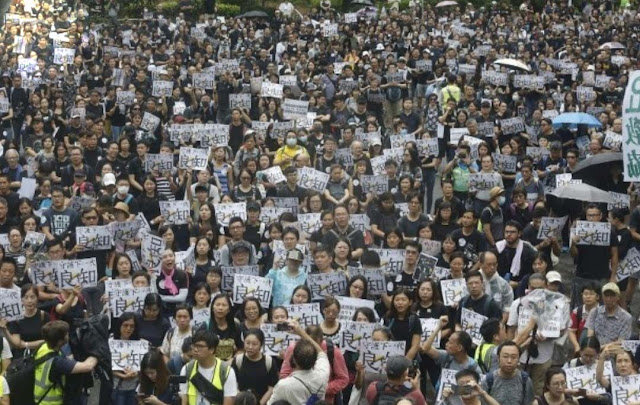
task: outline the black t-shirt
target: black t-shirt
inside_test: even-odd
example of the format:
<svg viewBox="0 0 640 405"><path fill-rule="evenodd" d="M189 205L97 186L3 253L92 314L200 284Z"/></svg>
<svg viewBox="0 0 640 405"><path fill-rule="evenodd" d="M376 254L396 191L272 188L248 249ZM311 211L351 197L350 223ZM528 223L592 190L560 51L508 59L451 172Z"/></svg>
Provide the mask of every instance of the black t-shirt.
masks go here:
<svg viewBox="0 0 640 405"><path fill-rule="evenodd" d="M154 321L144 320L142 316L139 317L138 322L138 329L140 338L149 341L152 346L158 348L162 346L163 340L167 332L171 327L169 321L161 315L159 315L159 319Z"/></svg>
<svg viewBox="0 0 640 405"><path fill-rule="evenodd" d="M576 276L583 278L595 280L610 278L609 262L611 257L611 247L618 247L618 239L614 230L612 228L610 238L610 246L577 245L578 255L576 258Z"/></svg>
<svg viewBox="0 0 640 405"><path fill-rule="evenodd" d="M405 355L411 347L412 341L414 335L421 335L422 333L421 323L416 315L413 314L402 320L401 320L396 317L390 318L385 317L384 321L384 325L388 327L392 332L395 341L406 341L405 351Z"/></svg>
<svg viewBox="0 0 640 405"><path fill-rule="evenodd" d="M276 362L272 361L271 367L268 372L264 355L259 361L253 361L243 354L242 365L239 369L235 360L231 363L236 375L238 385L238 389L242 391L252 390L257 398L262 398L267 391L269 387L273 387L277 384L279 377Z"/></svg>
<svg viewBox="0 0 640 405"><path fill-rule="evenodd" d="M462 308L470 309L479 314L490 318L501 319L502 315L502 310L498 304L494 301L486 293L481 298L477 300L472 299L470 296L464 297L461 301L456 313L456 324L461 324L461 318ZM466 301L463 306L463 300L467 300Z"/></svg>
<svg viewBox="0 0 640 405"><path fill-rule="evenodd" d="M387 284L387 293L392 294L397 288L402 287L411 291L414 291L418 284L418 281L414 279L414 273L406 273L404 271L394 276L391 276Z"/></svg>
<svg viewBox="0 0 640 405"><path fill-rule="evenodd" d="M463 252L467 261L474 263L478 261L479 254L487 249L487 242L485 236L477 230L475 228L470 235L465 235L462 229L453 230L452 237L453 240L456 244L456 250Z"/></svg>
<svg viewBox="0 0 640 405"><path fill-rule="evenodd" d="M31 317L26 317L20 320L9 323L9 329L12 334L19 335L23 342L31 342L41 340L43 339L41 331L42 327L50 320L50 315L43 311L39 310ZM23 350L17 349L13 351L14 357L22 357Z"/></svg>

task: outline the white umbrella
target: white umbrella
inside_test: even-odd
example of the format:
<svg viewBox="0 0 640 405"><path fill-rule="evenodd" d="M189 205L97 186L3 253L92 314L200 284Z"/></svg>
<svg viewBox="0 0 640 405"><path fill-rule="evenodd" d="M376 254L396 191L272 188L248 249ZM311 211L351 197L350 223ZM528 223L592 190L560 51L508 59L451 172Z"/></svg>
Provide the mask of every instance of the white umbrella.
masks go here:
<svg viewBox="0 0 640 405"><path fill-rule="evenodd" d="M549 193L559 198L572 199L574 200L603 203L615 203L614 199L607 192L592 186L585 183L572 183L556 189Z"/></svg>
<svg viewBox="0 0 640 405"><path fill-rule="evenodd" d="M452 0L446 0L438 3L437 3L435 7L437 8L451 6L455 6L459 4L456 1Z"/></svg>
<svg viewBox="0 0 640 405"><path fill-rule="evenodd" d="M505 58L501 59L499 59L494 62L494 64L508 67L529 72L531 71L530 67L523 62L515 59Z"/></svg>
<svg viewBox="0 0 640 405"><path fill-rule="evenodd" d="M618 42L607 42L599 47L598 49L601 50L605 50L622 49L626 49L626 46Z"/></svg>

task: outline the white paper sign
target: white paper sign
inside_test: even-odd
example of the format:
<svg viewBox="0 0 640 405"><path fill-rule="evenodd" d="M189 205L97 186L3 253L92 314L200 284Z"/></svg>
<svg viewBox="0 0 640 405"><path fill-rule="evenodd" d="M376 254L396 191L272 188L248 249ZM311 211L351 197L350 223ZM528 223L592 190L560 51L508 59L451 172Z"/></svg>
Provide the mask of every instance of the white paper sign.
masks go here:
<svg viewBox="0 0 640 405"><path fill-rule="evenodd" d="M640 253L637 248L633 247L627 253L623 260L619 262L617 273L617 278L619 282L627 278L640 272Z"/></svg>
<svg viewBox="0 0 640 405"><path fill-rule="evenodd" d="M158 272L161 264L162 255L166 247L165 242L163 238L149 233L145 233L142 239L141 254L142 265L148 269Z"/></svg>
<svg viewBox="0 0 640 405"><path fill-rule="evenodd" d="M247 266L221 266L222 275L221 286L222 291L231 292L233 291L234 279L235 274L239 274L255 276L259 276L259 269L257 265L251 265Z"/></svg>
<svg viewBox="0 0 640 405"><path fill-rule="evenodd" d="M216 217L218 221L222 226L227 227L229 226L229 220L236 216L242 218L244 222L247 218L246 209L246 203L242 202L240 203L222 203L214 204L214 208L216 213Z"/></svg>
<svg viewBox="0 0 640 405"><path fill-rule="evenodd" d="M297 322L302 326L318 325L324 320L323 315L320 309L320 303L309 303L307 304L298 304L286 305L284 306L287 310L289 318Z"/></svg>
<svg viewBox="0 0 640 405"><path fill-rule="evenodd" d="M441 283L443 302L445 306L452 306L458 304L461 299L468 294L465 278L460 279L442 280Z"/></svg>
<svg viewBox="0 0 640 405"><path fill-rule="evenodd" d="M62 289L71 289L75 286L79 285L83 287L91 287L96 286L98 281L97 270L97 265L96 258L89 258L85 259L67 259L56 263L56 274L57 286Z"/></svg>
<svg viewBox="0 0 640 405"><path fill-rule="evenodd" d="M263 82L260 93L260 97L268 97L282 99L283 97L283 85L275 83L267 82Z"/></svg>
<svg viewBox="0 0 640 405"><path fill-rule="evenodd" d="M158 174L162 174L168 171L173 171L173 155L168 153L154 154L149 153L145 157L145 170L148 174L155 170Z"/></svg>
<svg viewBox="0 0 640 405"><path fill-rule="evenodd" d="M309 167L304 167L299 169L298 170L298 178L297 185L304 188L317 191L322 193L326 188L328 182L331 176L327 173L322 172Z"/></svg>
<svg viewBox="0 0 640 405"><path fill-rule="evenodd" d="M166 97L171 97L173 89L174 81L156 80L152 81L152 95L159 98Z"/></svg>
<svg viewBox="0 0 640 405"><path fill-rule="evenodd" d="M561 232L565 225L568 219L568 215L563 217L542 217L540 226L538 231L537 238L543 240L551 237L555 237L559 240L561 236Z"/></svg>
<svg viewBox="0 0 640 405"><path fill-rule="evenodd" d="M284 119L288 120L301 119L306 119L309 106L309 101L297 100L286 98L283 103L282 108Z"/></svg>
<svg viewBox="0 0 640 405"><path fill-rule="evenodd" d="M174 201L160 201L159 204L161 215L167 223L174 225L186 225L190 216L190 202L183 200L178 200Z"/></svg>
<svg viewBox="0 0 640 405"><path fill-rule="evenodd" d="M351 277L358 275L362 275L367 281L368 290L368 294L374 296L378 296L386 293L386 284L384 270L380 269L362 268L363 267L355 268L351 267L348 269Z"/></svg>
<svg viewBox="0 0 640 405"><path fill-rule="evenodd" d="M277 356L286 351L288 347L295 344L301 338L297 335L282 331L277 331L275 324L264 324L260 326L265 336L265 341L263 347L264 355Z"/></svg>
<svg viewBox="0 0 640 405"><path fill-rule="evenodd" d="M347 321L341 324L343 325L342 332L342 340L340 344L340 347L343 352L347 351L355 353L360 353L363 342L371 339L374 330L377 324L368 322L363 322Z"/></svg>
<svg viewBox="0 0 640 405"><path fill-rule="evenodd" d="M611 224L606 222L577 221L575 231L575 235L580 237L579 245L610 246Z"/></svg>
<svg viewBox="0 0 640 405"><path fill-rule="evenodd" d="M636 374L625 377L617 376L612 377L611 380L613 401L613 405L626 405L640 401L640 374Z"/></svg>
<svg viewBox="0 0 640 405"><path fill-rule="evenodd" d="M112 369L118 371L124 371L125 369L129 369L133 371L140 371L140 364L144 356L149 350L149 342L142 340L120 340L110 339L109 344L112 360Z"/></svg>
<svg viewBox="0 0 640 405"><path fill-rule="evenodd" d="M74 59L76 50L73 48L54 48L54 58L53 63L59 65L65 65L63 64L69 65L73 64Z"/></svg>
<svg viewBox="0 0 640 405"><path fill-rule="evenodd" d="M421 341L426 341L435 331L439 323L439 319L435 318L422 318L420 319L422 330L422 336ZM438 330L437 336L433 342L431 347L440 347L441 332Z"/></svg>
<svg viewBox="0 0 640 405"><path fill-rule="evenodd" d="M358 308L366 307L371 309L375 311L375 302L371 300L355 298L347 297L338 296L334 297L340 302L340 308L339 321L351 321L355 313Z"/></svg>
<svg viewBox="0 0 640 405"><path fill-rule="evenodd" d="M209 149L195 148L185 147L181 147L179 151L179 161L178 166L180 169L199 170L206 170L208 163Z"/></svg>
<svg viewBox="0 0 640 405"><path fill-rule="evenodd" d="M76 244L83 246L85 250L110 250L113 244L112 241L112 235L111 228L108 224L104 226L76 227Z"/></svg>
<svg viewBox="0 0 640 405"><path fill-rule="evenodd" d="M329 273L308 274L306 283L312 294L312 300L316 301L321 300L328 296L339 296L344 294L346 290L347 281L343 273L333 272Z"/></svg>
<svg viewBox="0 0 640 405"><path fill-rule="evenodd" d="M273 280L262 277L240 274L235 274L234 277L233 293L234 303L241 304L245 298L252 297L257 298L260 302L263 308L268 308L270 304L272 291L272 286Z"/></svg>
<svg viewBox="0 0 640 405"><path fill-rule="evenodd" d="M19 320L24 318L24 312L19 290L17 291L11 289L0 288L0 317L10 322Z"/></svg>
<svg viewBox="0 0 640 405"><path fill-rule="evenodd" d="M127 287L122 287L114 288L108 293L109 301L109 309L113 318L119 318L124 312L133 312L138 313L143 309L145 297L153 291L148 287L143 287L133 288L129 286Z"/></svg>
<svg viewBox="0 0 640 405"><path fill-rule="evenodd" d="M386 363L388 358L392 356L404 356L406 343L405 341L376 341L366 340L361 343L360 361L364 365L365 371L377 374L386 374Z"/></svg>
<svg viewBox="0 0 640 405"><path fill-rule="evenodd" d="M482 336L480 333L480 328L483 322L488 319L486 316L484 316L466 308L461 308L461 324L462 330L468 333L471 337L475 345L480 345L483 340Z"/></svg>

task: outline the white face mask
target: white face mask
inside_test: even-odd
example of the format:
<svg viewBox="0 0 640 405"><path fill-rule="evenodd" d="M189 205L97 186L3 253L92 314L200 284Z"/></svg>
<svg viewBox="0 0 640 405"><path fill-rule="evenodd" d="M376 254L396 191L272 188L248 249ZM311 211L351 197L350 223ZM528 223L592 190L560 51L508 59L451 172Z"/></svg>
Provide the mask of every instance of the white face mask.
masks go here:
<svg viewBox="0 0 640 405"><path fill-rule="evenodd" d="M123 195L128 193L129 189L129 186L118 186L117 190L119 194Z"/></svg>
<svg viewBox="0 0 640 405"><path fill-rule="evenodd" d="M291 147L295 147L297 143L297 140L294 138L288 138L286 141L287 145Z"/></svg>
<svg viewBox="0 0 640 405"><path fill-rule="evenodd" d="M500 196L498 199L499 206L500 205L504 205L504 204L506 201L506 197L504 196Z"/></svg>

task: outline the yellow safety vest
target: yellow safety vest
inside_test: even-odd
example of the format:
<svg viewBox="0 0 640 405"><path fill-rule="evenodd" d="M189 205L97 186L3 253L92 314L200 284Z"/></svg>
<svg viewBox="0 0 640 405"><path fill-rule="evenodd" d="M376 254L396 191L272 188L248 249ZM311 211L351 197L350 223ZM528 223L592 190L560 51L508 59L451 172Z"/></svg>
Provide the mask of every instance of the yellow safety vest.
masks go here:
<svg viewBox="0 0 640 405"><path fill-rule="evenodd" d="M214 370L211 382L215 389L220 391L220 403L216 404L212 403L212 405L222 405L224 397L224 383L225 383L230 371L230 367L221 360L216 357ZM186 372L188 387L187 391L188 401L188 405L196 405L196 402L198 391L191 381L198 369L198 362L194 360L187 364Z"/></svg>
<svg viewBox="0 0 640 405"><path fill-rule="evenodd" d="M1 399L4 394L4 384L5 378L2 376L0 376L0 397Z"/></svg>
<svg viewBox="0 0 640 405"><path fill-rule="evenodd" d="M490 356L487 360L487 356L492 348L497 346L493 344L484 343L476 348L474 359L476 363L484 365L487 369L487 373L491 365Z"/></svg>
<svg viewBox="0 0 640 405"><path fill-rule="evenodd" d="M34 400L37 402L41 400L40 405L59 405L63 403L64 391L63 387L50 381L50 374L54 358L51 358L43 363L36 366L35 371ZM41 345L34 358L35 361L50 353L56 352L46 344ZM62 377L62 383L64 386L64 377Z"/></svg>

